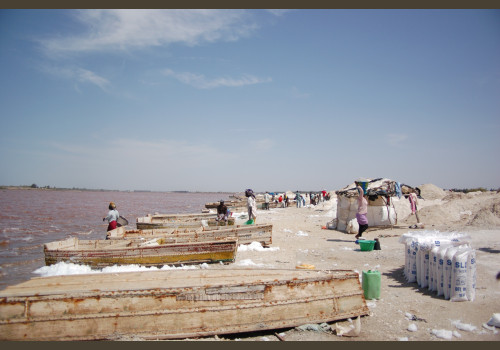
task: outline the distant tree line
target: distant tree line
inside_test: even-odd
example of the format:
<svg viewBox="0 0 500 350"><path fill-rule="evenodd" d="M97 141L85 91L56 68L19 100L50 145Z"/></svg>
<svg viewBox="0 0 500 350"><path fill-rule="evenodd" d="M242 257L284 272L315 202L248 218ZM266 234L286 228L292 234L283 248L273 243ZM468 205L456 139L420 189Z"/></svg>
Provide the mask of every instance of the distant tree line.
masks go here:
<svg viewBox="0 0 500 350"><path fill-rule="evenodd" d="M500 190L500 188L488 190L482 187L477 187L479 188L462 189L452 188L454 189L449 189L449 191L454 192L468 193L471 192L482 192L495 191L499 192Z"/></svg>

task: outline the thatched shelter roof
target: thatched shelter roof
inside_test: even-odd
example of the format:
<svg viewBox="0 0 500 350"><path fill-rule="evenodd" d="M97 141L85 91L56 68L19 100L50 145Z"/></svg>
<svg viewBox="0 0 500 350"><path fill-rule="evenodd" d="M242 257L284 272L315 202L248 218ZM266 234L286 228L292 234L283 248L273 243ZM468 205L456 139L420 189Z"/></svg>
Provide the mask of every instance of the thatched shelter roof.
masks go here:
<svg viewBox="0 0 500 350"><path fill-rule="evenodd" d="M393 180L386 178L378 178L376 179L366 179L366 183L368 181L366 193L369 196L397 196L397 182ZM338 196L351 197L357 197L358 195L355 182L335 192ZM414 188L404 184L400 184L401 194L403 195L407 195L412 192L419 192Z"/></svg>

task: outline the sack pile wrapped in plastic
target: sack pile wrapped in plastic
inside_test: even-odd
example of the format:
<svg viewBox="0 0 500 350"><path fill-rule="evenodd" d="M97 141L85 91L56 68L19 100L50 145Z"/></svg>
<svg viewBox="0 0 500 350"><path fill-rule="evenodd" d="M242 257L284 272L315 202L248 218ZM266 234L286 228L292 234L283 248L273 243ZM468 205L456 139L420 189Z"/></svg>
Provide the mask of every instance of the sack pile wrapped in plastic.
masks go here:
<svg viewBox="0 0 500 350"><path fill-rule="evenodd" d="M431 291L435 291L437 295L453 301L471 301L475 300L476 276L476 251L470 247L470 236L464 233L431 231L420 231L418 232L409 232L400 237L399 242L405 245L405 264L404 273L408 282L416 282L420 288L426 288Z"/></svg>

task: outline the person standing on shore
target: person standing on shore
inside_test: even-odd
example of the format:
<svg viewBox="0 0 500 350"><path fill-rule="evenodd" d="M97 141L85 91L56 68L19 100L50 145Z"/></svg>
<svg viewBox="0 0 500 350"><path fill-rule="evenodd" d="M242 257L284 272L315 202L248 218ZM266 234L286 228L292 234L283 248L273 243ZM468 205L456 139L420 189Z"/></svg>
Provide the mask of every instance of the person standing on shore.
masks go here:
<svg viewBox="0 0 500 350"><path fill-rule="evenodd" d="M247 206L249 221L252 220L255 224L256 220L256 201L255 196L252 189L248 189L244 192L247 198Z"/></svg>
<svg viewBox="0 0 500 350"><path fill-rule="evenodd" d="M417 225L414 225L413 229L414 228L418 227L418 223L419 225L420 223L419 217L417 211L418 198L416 193L415 192L411 192L408 197L409 201L410 201L411 215L415 214L417 222Z"/></svg>
<svg viewBox="0 0 500 350"><path fill-rule="evenodd" d="M119 217L119 213L116 209L116 206L114 202L110 202L108 207L109 209L107 216L103 218L103 221L107 220L108 224L107 231L110 231L117 228L117 221Z"/></svg>
<svg viewBox="0 0 500 350"><path fill-rule="evenodd" d="M266 191L264 195L264 199L265 203L264 204L264 208L265 210L269 210L270 196L268 192Z"/></svg>
<svg viewBox="0 0 500 350"><path fill-rule="evenodd" d="M296 193L295 199L296 201L296 207L299 208L302 206L302 198L298 190Z"/></svg>
<svg viewBox="0 0 500 350"><path fill-rule="evenodd" d="M362 234L368 227L367 213L368 203L365 193L362 187L356 181L356 188L358 191L358 207L356 217L359 227L358 234L354 237L357 239L361 238Z"/></svg>

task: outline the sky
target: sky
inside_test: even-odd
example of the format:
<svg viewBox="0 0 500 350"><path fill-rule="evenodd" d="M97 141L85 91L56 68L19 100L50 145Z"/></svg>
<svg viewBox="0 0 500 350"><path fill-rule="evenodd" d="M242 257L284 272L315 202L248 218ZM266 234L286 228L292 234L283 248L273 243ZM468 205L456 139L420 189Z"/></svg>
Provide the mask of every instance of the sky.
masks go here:
<svg viewBox="0 0 500 350"><path fill-rule="evenodd" d="M339 9L295 10L8 10L0 10L0 185L31 185L73 188L167 191L217 191L240 192L250 187L256 191L339 190L359 178L388 178L412 186L431 183L442 188L500 188L500 10L343 10Z"/></svg>

